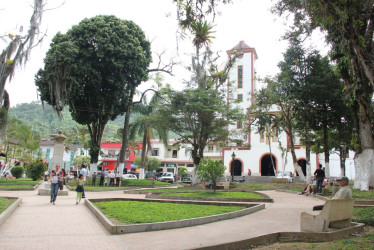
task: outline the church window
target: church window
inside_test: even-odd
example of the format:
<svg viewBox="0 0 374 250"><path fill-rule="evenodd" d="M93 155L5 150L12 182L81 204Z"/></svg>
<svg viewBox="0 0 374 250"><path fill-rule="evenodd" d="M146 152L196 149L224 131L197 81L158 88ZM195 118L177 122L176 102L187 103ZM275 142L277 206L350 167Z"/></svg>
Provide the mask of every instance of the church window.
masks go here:
<svg viewBox="0 0 374 250"><path fill-rule="evenodd" d="M238 94L237 96L237 100L241 102L243 101L243 94Z"/></svg>
<svg viewBox="0 0 374 250"><path fill-rule="evenodd" d="M237 129L242 129L243 127L242 128L243 124L242 126L242 121L237 121Z"/></svg>
<svg viewBox="0 0 374 250"><path fill-rule="evenodd" d="M238 66L238 80L237 87L238 89L243 88L243 66Z"/></svg>

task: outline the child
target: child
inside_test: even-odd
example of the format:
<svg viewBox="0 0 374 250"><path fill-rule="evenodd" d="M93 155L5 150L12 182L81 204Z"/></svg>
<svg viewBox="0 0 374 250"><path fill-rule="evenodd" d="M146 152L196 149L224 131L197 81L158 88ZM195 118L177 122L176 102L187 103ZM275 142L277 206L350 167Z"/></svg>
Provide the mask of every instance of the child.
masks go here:
<svg viewBox="0 0 374 250"><path fill-rule="evenodd" d="M83 174L80 174L78 179L76 179L76 181L77 187L75 191L77 192L76 204L77 206L79 202L80 202L82 198L83 186L84 183L87 183L87 181L84 181Z"/></svg>

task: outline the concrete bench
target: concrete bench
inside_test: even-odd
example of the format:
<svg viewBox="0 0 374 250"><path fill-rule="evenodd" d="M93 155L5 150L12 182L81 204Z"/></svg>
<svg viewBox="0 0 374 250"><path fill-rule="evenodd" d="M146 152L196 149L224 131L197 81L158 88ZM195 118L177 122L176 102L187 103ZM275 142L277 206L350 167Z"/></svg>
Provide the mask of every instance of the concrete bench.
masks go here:
<svg viewBox="0 0 374 250"><path fill-rule="evenodd" d="M335 199L331 200L326 200L322 211L313 211L312 213L302 212L300 221L301 231L318 232L325 232L330 230L328 229L337 229L349 227L351 223L351 219L353 214L354 199Z"/></svg>
<svg viewBox="0 0 374 250"><path fill-rule="evenodd" d="M223 189L226 190L227 189L228 191L230 183L228 182L219 182L219 184L218 182L216 186L218 190L219 189Z"/></svg>
<svg viewBox="0 0 374 250"><path fill-rule="evenodd" d="M272 180L271 178L271 183L288 183L288 179L286 178L273 178Z"/></svg>

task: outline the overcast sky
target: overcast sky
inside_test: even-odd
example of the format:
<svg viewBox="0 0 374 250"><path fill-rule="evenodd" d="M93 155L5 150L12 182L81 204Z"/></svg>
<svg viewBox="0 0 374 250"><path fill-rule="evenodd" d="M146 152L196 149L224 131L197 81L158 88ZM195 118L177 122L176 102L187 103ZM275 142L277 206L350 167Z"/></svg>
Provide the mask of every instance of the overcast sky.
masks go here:
<svg viewBox="0 0 374 250"><path fill-rule="evenodd" d="M6 88L10 94L11 106L21 103L30 102L38 99L34 80L34 76L39 68L43 68L43 59L49 48L50 41L57 32L64 33L74 25L78 24L82 19L93 17L97 15L114 15L122 19L131 20L141 27L152 44L152 52L159 52L166 51L167 55L176 57L183 64L175 69L173 77L166 76L166 81L176 88L182 88L183 78L188 77L182 66L188 66L190 62L189 54L192 46L190 41L180 42L178 52L177 50L176 31L177 27L175 8L171 0L65 0L64 4L58 7L64 1L60 0L49 0L45 9L51 9L44 13L41 30L47 34L42 44L32 50L31 59L24 68L17 70L15 77L12 81L7 83ZM270 13L270 9L273 4L271 0L234 0L233 4L220 7L221 15L215 19L215 31L212 49L219 52L222 58L226 57L226 50L230 49L243 40L250 46L255 48L259 58L257 62L257 77L276 74L278 70L277 65L287 47L287 42L280 40L286 29L285 21L278 18ZM0 0L0 35L11 33L17 33L21 25L27 30L32 11L32 0ZM149 82L141 84L140 89L145 89L153 84ZM321 47L321 37L317 37L314 41ZM5 43L0 40L0 49L3 50ZM154 63L158 59L154 57Z"/></svg>

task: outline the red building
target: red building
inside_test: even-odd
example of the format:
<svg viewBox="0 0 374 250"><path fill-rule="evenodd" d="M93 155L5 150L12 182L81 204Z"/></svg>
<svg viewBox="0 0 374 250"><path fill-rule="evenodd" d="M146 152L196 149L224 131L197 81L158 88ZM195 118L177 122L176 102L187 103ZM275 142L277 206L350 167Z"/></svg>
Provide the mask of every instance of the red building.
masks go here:
<svg viewBox="0 0 374 250"><path fill-rule="evenodd" d="M102 143L101 148L102 154L99 158L100 162L102 163L98 166L98 170L102 167L101 171L102 170L114 170L117 166L117 161L121 147L121 143ZM140 154L142 147L142 143L138 143L139 146L134 148L130 148L129 156L128 158L126 157L125 163L125 167L129 173L131 171L135 172L135 167L133 164L135 158Z"/></svg>

